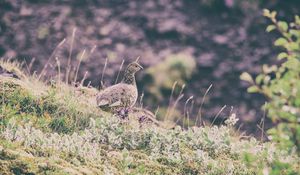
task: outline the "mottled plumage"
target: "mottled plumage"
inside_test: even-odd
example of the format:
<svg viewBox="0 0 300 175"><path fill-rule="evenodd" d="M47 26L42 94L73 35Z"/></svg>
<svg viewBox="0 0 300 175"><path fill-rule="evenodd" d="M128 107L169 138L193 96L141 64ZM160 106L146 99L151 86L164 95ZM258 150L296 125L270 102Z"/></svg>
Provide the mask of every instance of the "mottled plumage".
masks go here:
<svg viewBox="0 0 300 175"><path fill-rule="evenodd" d="M132 111L132 115L136 118L137 118L140 123L141 124L145 124L152 123L158 126L160 126L160 123L156 118L155 114L154 114L150 111L146 109L142 108L133 108Z"/></svg>
<svg viewBox="0 0 300 175"><path fill-rule="evenodd" d="M16 73L9 71L4 68L0 65L0 75L6 77L10 77L20 79L18 75L16 75Z"/></svg>
<svg viewBox="0 0 300 175"><path fill-rule="evenodd" d="M132 62L134 63L129 64L126 69L124 75L124 76L121 82L115 85L109 87L100 92L97 97L97 104L102 110L107 111L116 112L121 109L124 108L130 108L134 106L138 97L138 93L135 78L135 73L141 69L143 68L136 62Z"/></svg>

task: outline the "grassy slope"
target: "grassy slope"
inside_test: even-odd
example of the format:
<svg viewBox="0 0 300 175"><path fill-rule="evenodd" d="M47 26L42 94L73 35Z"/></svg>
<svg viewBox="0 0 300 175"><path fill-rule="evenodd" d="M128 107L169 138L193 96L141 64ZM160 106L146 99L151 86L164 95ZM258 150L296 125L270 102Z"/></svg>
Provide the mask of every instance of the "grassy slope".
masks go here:
<svg viewBox="0 0 300 175"><path fill-rule="evenodd" d="M19 80L0 76L0 174L110 174L229 174L260 174L268 172L270 174L297 174L299 170L299 157L292 153L288 153L283 150L278 150L273 142L262 143L251 137L242 137L234 131L228 119L228 126L196 127L183 131L178 125L175 129L167 129L149 124L142 125L132 116L129 121L123 121L112 115L101 111L97 108L94 101L97 90L83 87L77 88L58 83L45 84L32 77L25 76L14 64L2 62L2 66L14 71L23 78Z"/></svg>

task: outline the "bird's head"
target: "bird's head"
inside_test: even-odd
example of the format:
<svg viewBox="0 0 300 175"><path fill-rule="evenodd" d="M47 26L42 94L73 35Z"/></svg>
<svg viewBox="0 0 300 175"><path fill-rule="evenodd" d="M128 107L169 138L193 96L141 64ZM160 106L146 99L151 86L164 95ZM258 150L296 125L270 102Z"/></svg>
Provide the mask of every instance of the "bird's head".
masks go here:
<svg viewBox="0 0 300 175"><path fill-rule="evenodd" d="M136 61L131 63L127 66L126 71L130 73L135 73L144 68Z"/></svg>

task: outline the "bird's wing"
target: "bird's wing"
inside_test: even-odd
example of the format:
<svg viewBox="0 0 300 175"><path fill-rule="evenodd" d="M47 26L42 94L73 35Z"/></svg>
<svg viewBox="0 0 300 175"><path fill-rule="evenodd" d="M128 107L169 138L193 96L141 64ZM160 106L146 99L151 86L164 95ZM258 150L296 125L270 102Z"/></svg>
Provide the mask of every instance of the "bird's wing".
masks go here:
<svg viewBox="0 0 300 175"><path fill-rule="evenodd" d="M98 107L99 106L102 106L109 105L109 101L106 99L101 99L101 100L97 102Z"/></svg>
<svg viewBox="0 0 300 175"><path fill-rule="evenodd" d="M109 107L115 107L123 105L122 104L121 100L119 100L109 105Z"/></svg>

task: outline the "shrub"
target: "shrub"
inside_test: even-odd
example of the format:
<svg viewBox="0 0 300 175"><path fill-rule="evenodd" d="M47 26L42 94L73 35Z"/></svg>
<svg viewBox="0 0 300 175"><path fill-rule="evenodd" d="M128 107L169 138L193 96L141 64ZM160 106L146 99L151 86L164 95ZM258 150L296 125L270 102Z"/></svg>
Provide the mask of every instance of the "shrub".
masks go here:
<svg viewBox="0 0 300 175"><path fill-rule="evenodd" d="M247 73L243 73L240 78L253 84L248 89L248 93L259 93L263 94L268 98L268 102L264 107L268 113L268 117L273 121L276 126L268 130L269 139L278 142L282 148L289 148L290 151L295 147L300 155L300 20L299 16L295 16L295 21L288 24L288 22L277 20L275 11L269 12L271 11L264 9L264 15L271 20L273 24L267 26L266 31L269 32L276 30L282 35L273 44L283 49L283 52L279 53L277 58L281 63L277 65L263 65L262 68L263 72L254 79Z"/></svg>
<svg viewBox="0 0 300 175"><path fill-rule="evenodd" d="M196 67L196 63L193 57L186 54L180 53L182 54L172 55L170 56L160 63L148 69L147 68L144 85L146 91L151 93L150 98L156 98L152 101L159 101L169 96L173 86L173 84L177 81L179 86L181 86L187 82L195 71Z"/></svg>

